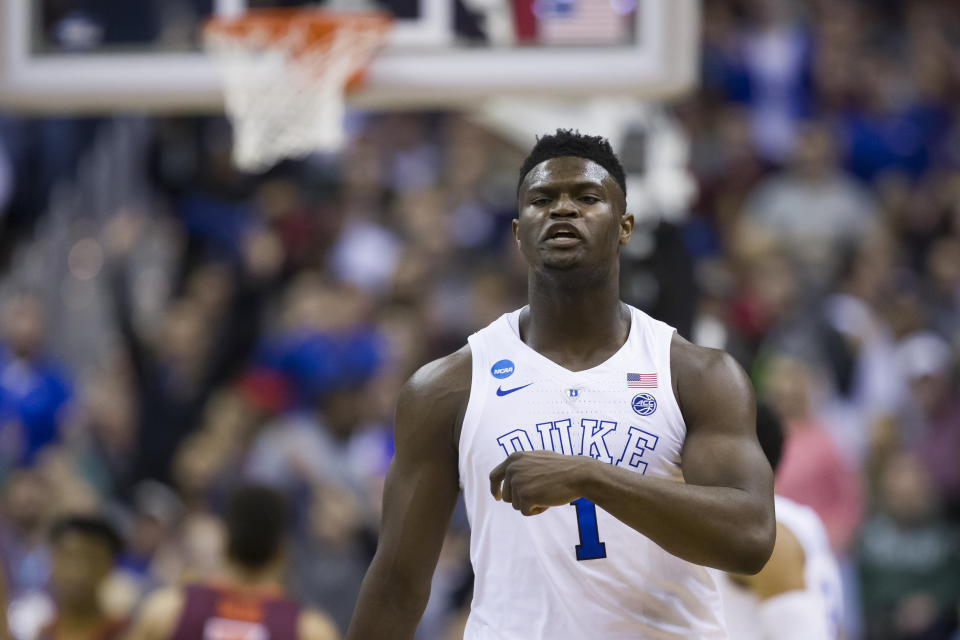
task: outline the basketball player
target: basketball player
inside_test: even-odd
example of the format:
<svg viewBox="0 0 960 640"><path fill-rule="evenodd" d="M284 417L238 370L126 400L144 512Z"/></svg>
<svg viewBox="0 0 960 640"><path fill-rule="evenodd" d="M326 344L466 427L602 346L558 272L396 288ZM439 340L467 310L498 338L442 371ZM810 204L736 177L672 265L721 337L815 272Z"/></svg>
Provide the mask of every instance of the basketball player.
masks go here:
<svg viewBox="0 0 960 640"><path fill-rule="evenodd" d="M519 213L513 224L514 238L528 265L528 307L506 314L469 338L468 346L417 371L399 394L395 427L396 453L387 476L380 544L364 583L347 637L352 640L411 639L428 597L432 574L458 492L462 488L471 528L471 559L476 576L471 611L464 635L467 640L507 640L725 638L720 595L711 567L742 573L758 573L771 553L775 532L771 470L756 439L753 388L741 368L725 353L691 345L668 327L619 300L619 248L629 242L634 222L625 209L625 177L607 141L562 130L539 139L522 166L518 191Z"/></svg>
<svg viewBox="0 0 960 640"><path fill-rule="evenodd" d="M840 638L843 611L841 578L824 526L814 511L787 498L777 495L775 501L777 527L776 542L770 559L762 570L754 576L727 575L720 583L729 636L741 640L835 640ZM766 407L758 407L757 426L759 442L772 467L776 470L782 453L783 437L779 420Z"/></svg>
<svg viewBox="0 0 960 640"><path fill-rule="evenodd" d="M285 598L280 584L283 574L283 540L286 518L285 502L281 494L267 487L248 486L238 489L232 497L227 516L227 568L222 580L211 584L195 584L184 588L159 591L148 599L127 640L243 640L262 638L273 640L336 640L339 636L331 621L320 613L301 609L297 604Z"/></svg>
<svg viewBox="0 0 960 640"><path fill-rule="evenodd" d="M56 616L37 633L38 640L114 640L120 636L127 621L113 616L104 610L100 596L102 587L112 570L115 559L122 549L121 537L107 520L98 516L75 515L58 520L51 529L51 564L50 589L56 608Z"/></svg>

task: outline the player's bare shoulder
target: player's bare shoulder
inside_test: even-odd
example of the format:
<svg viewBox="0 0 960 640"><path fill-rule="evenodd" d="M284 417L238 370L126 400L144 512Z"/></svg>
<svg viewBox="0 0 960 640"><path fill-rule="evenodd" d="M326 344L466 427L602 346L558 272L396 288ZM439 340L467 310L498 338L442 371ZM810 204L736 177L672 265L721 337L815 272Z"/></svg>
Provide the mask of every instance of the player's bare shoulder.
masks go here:
<svg viewBox="0 0 960 640"><path fill-rule="evenodd" d="M469 397L472 374L472 357L469 345L465 345L453 353L423 365L410 377L401 390L398 400L395 433L398 449L403 443L423 444L427 441L449 443L455 452L463 417Z"/></svg>
<svg viewBox="0 0 960 640"><path fill-rule="evenodd" d="M723 350L705 347L694 344L675 333L672 339L670 358L673 390L688 426L712 412L748 408L752 411L754 400L754 391L748 375L734 358Z"/></svg>

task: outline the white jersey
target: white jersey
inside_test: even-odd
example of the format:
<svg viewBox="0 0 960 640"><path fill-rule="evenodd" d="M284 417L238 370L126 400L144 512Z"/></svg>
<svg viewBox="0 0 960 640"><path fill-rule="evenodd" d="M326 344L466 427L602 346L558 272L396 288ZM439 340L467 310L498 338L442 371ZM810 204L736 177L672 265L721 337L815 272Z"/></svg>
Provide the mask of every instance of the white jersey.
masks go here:
<svg viewBox="0 0 960 640"><path fill-rule="evenodd" d="M593 638L608 640L714 639L726 637L716 576L707 569L672 556L646 537L583 498L528 518L490 495L489 472L513 452L537 450L588 456L634 472L683 482L680 459L686 428L671 385L670 347L674 329L631 307L631 326L627 342L605 362L586 371L571 372L523 344L518 329L519 310L505 315L469 338L473 364L471 389L459 443L459 471L471 532L471 560L477 578L464 640L555 640Z"/></svg>
<svg viewBox="0 0 960 640"><path fill-rule="evenodd" d="M828 630L827 639L813 638L809 640L834 640L840 637L843 613L842 587L839 569L830 547L828 538L822 522L812 509L781 496L775 496L776 519L794 535L804 551L804 575L805 591L811 596L808 601L815 609L808 612L808 616L816 616L825 622L819 626ZM759 623L761 601L746 588L735 583L724 574L721 581L721 586L727 627L731 637L746 640L770 640L773 636L766 635Z"/></svg>

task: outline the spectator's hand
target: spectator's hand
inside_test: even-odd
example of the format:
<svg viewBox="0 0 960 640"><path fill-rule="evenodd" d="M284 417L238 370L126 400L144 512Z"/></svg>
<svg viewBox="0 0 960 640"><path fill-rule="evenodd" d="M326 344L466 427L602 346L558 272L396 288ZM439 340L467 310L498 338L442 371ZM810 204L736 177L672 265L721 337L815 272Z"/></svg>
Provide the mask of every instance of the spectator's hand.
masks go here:
<svg viewBox="0 0 960 640"><path fill-rule="evenodd" d="M315 485L314 503L311 508L311 529L317 538L326 542L338 545L347 543L364 523L360 507L355 496L345 489L328 484Z"/></svg>
<svg viewBox="0 0 960 640"><path fill-rule="evenodd" d="M280 240L274 232L266 229L260 229L249 234L245 240L243 249L245 265L251 276L258 279L268 279L274 277L282 267L285 259L285 254L283 246Z"/></svg>
<svg viewBox="0 0 960 640"><path fill-rule="evenodd" d="M115 257L127 256L139 240L143 232L144 222L142 213L129 209L121 209L105 227L103 233L103 242L108 255Z"/></svg>

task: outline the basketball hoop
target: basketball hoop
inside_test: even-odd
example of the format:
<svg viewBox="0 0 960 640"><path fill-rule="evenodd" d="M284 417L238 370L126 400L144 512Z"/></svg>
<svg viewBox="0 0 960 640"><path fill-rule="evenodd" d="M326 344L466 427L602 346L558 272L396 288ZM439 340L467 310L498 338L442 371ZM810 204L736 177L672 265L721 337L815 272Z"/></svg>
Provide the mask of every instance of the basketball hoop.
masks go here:
<svg viewBox="0 0 960 640"><path fill-rule="evenodd" d="M225 110L234 127L234 161L238 168L249 171L264 171L282 158L301 157L315 150L335 151L343 142L344 91L361 81L363 71L386 38L392 19L381 12L334 12L318 10L281 10L250 10L236 17L211 19L204 28L205 47L216 58L223 79Z"/></svg>

